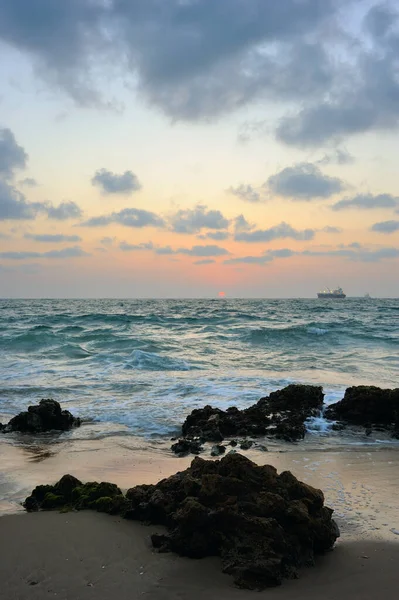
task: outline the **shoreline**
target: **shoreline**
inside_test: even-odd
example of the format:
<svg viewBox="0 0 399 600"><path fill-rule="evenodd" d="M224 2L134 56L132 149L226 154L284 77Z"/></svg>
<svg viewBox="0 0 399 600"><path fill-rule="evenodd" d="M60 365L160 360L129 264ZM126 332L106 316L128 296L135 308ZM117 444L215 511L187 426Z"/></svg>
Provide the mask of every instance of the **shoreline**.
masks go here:
<svg viewBox="0 0 399 600"><path fill-rule="evenodd" d="M240 452L259 465L272 464L279 472L289 470L302 481L324 491L327 505L334 509L336 519L345 539L379 539L389 541L399 541L399 537L390 530L399 530L399 505L394 506L397 490L399 459L399 448L360 447L329 449L309 449L304 445L297 445L285 451L271 449L267 452L252 449ZM165 451L167 442L156 442L150 447L146 447L142 439L120 436L94 440L67 440L52 444L26 439L24 445L15 445L0 439L2 458L2 472L0 482L0 515L24 512L20 504L36 485L53 483L68 473L83 481L110 481L125 490L136 485L156 483L162 479L187 468L193 459L193 454L181 459ZM202 458L210 459L209 453L203 453Z"/></svg>

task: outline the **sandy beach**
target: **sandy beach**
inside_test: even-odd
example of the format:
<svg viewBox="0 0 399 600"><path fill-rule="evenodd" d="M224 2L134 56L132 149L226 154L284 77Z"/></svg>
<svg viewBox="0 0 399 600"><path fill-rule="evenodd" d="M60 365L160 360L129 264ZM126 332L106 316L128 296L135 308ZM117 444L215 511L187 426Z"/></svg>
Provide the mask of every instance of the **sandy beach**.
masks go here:
<svg viewBox="0 0 399 600"><path fill-rule="evenodd" d="M110 437L102 440L86 440L73 445L62 443L47 447L45 443L26 441L17 446L2 441L3 468L7 475L3 483L2 516L0 520L0 556L1 598L19 600L52 597L68 600L148 597L156 599L250 598L257 593L235 589L231 577L221 574L219 559L189 560L174 555L153 553L149 537L151 533L160 529L90 512L25 514L18 503L36 484L54 482L68 471L83 480L110 480L125 489L139 483L154 483L188 466L193 457L175 458L161 444L150 451L141 448L138 439ZM399 451L387 448L356 448L323 452L302 448L281 453L250 451L244 454L259 464L273 464L280 471L290 469L299 479L324 490L327 504L333 508L342 533L334 550L318 560L316 567L304 570L299 580L285 581L282 587L260 593L261 598L308 599L341 597L361 600L397 597L399 546L399 504L396 498L398 478Z"/></svg>
<svg viewBox="0 0 399 600"><path fill-rule="evenodd" d="M189 560L169 554L155 554L151 548L148 534L158 529L91 512L65 514L45 513L0 517L0 577L2 582L0 597L9 600L31 600L56 597L60 600L110 599L131 600L142 598L158 600L197 600L208 598L247 600L257 598L290 600L315 599L369 600L397 598L399 543L361 541L357 542L339 542L334 550L319 560L315 568L305 569L298 580L287 581L279 588L269 589L260 593L236 589L230 577L221 573L218 559Z"/></svg>

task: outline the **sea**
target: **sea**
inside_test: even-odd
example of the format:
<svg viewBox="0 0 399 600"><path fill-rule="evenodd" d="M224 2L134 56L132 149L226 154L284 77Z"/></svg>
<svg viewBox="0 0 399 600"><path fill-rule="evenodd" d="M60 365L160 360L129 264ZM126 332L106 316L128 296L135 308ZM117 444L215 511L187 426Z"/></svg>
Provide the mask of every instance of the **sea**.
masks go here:
<svg viewBox="0 0 399 600"><path fill-rule="evenodd" d="M399 386L399 299L355 299L333 300L317 299L261 300L257 299L139 300L0 300L0 422L5 423L13 416L43 398L53 398L82 420L82 426L67 432L36 435L12 433L0 435L0 515L24 510L20 504L36 485L54 482L67 472L84 481L111 480L124 489L140 483L154 483L188 466L193 457L178 458L171 452L171 438L178 436L182 422L193 409L208 404L218 407L246 407L273 391L295 382L323 386L326 404L340 400L348 386L364 384L390 388ZM399 505L396 500L398 487L399 443L378 430L367 436L363 428L335 431L322 414L308 421L305 439L295 444L269 439L258 440L250 451L237 450L259 464L273 464L279 471L290 470L300 479L324 491L328 505L334 509L344 540L375 537L399 541ZM210 458L211 444L205 444L203 458Z"/></svg>
<svg viewBox="0 0 399 600"><path fill-rule="evenodd" d="M111 435L138 436L146 440L177 435L185 416L195 408L209 404L221 408L232 406L247 407L272 391L294 382L323 385L327 405L341 399L347 387L353 385L399 386L399 299L348 298L344 300L295 299L271 300L262 299L132 300L89 299L81 300L0 300L0 422L6 422L14 415L42 398L54 398L88 425L80 429L79 437L100 438ZM331 424L321 416L308 422L308 443L324 445L343 443L343 437L331 431ZM379 440L360 435L345 438L345 443L373 443Z"/></svg>

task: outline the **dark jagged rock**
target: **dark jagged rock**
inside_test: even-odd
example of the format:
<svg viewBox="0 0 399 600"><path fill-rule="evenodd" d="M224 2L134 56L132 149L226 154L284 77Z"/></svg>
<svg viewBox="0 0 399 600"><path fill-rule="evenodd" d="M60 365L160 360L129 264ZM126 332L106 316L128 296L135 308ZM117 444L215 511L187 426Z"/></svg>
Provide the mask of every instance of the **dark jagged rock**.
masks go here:
<svg viewBox="0 0 399 600"><path fill-rule="evenodd" d="M187 456L189 454L200 454L203 450L200 440L190 439L180 439L171 446L172 451L176 454L181 457Z"/></svg>
<svg viewBox="0 0 399 600"><path fill-rule="evenodd" d="M59 403L51 399L42 399L38 405L29 406L27 411L22 412L11 419L7 425L3 426L0 430L6 433L14 431L28 433L39 433L53 430L64 431L74 427L80 426L81 422L79 418L74 417L68 410L62 410Z"/></svg>
<svg viewBox="0 0 399 600"><path fill-rule="evenodd" d="M226 449L225 446L221 445L214 445L211 450L211 456L216 457L221 455L224 454Z"/></svg>
<svg viewBox="0 0 399 600"><path fill-rule="evenodd" d="M142 485L131 488L124 497L116 485L108 483L83 483L68 474L53 486L37 486L23 504L27 510L76 509L92 509L166 527L168 533L152 535L152 546L162 552L172 551L184 556L196 558L220 555L224 572L231 574L239 588L258 589L280 584L285 577L297 577L299 567L312 565L316 554L330 550L340 533L332 517L332 510L324 506L324 497L321 491L299 481L289 472L278 473L274 466L259 466L236 452L216 461L204 460L198 457L193 460L190 467L154 485Z"/></svg>
<svg viewBox="0 0 399 600"><path fill-rule="evenodd" d="M348 424L364 426L367 430L371 430L372 426L393 430L394 434L399 430L399 388L395 389L383 389L372 386L355 386L347 389L342 400L328 407L325 411L326 418L339 421Z"/></svg>
<svg viewBox="0 0 399 600"><path fill-rule="evenodd" d="M290 385L283 389L273 392L267 397L261 399L254 405L242 410L235 407L230 407L225 411L208 405L203 408L193 410L182 425L182 434L186 438L200 437L206 441L219 442L226 438L237 436L269 436L292 442L302 439L306 434L305 422L307 418L317 415L322 408L324 395L321 387L304 385Z"/></svg>
<svg viewBox="0 0 399 600"><path fill-rule="evenodd" d="M152 535L153 546L163 552L172 551L184 556L195 558L216 555L221 557L223 571L233 575L237 586L252 589L260 589L281 583L283 578L297 576L298 568L313 564L315 554L324 552L331 548L339 534L338 528L332 518L332 510L324 506L323 493L299 481L288 471L279 475L273 466L258 466L240 454L233 454L216 461L207 461L196 457L189 468L153 486L138 486L128 491L127 496L131 503L131 509L126 513L126 517L166 526L169 531L168 535Z"/></svg>
<svg viewBox="0 0 399 600"><path fill-rule="evenodd" d="M123 506L127 504L127 500L122 494L121 490L114 484L106 482L91 482L84 484L80 481L71 475L65 475L54 485L41 485L36 487L25 501L23 505L28 511L49 510L60 508L67 508L79 510L86 509L92 509L113 514L121 513Z"/></svg>
<svg viewBox="0 0 399 600"><path fill-rule="evenodd" d="M240 444L240 449L245 450L249 450L254 444L254 442L250 440L243 440Z"/></svg>

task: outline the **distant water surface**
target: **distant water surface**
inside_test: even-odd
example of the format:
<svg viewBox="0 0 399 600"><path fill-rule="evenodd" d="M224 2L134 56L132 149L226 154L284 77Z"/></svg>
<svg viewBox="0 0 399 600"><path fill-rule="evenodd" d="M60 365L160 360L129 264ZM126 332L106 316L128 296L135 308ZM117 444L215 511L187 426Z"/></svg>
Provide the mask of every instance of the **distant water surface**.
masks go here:
<svg viewBox="0 0 399 600"><path fill-rule="evenodd" d="M327 402L339 400L348 385L370 384L386 387L399 387L399 300L354 299L338 300L224 300L0 300L0 418L3 422L32 402L44 397L53 397L76 414L95 422L95 427L87 428L87 435L100 436L120 433L148 438L173 434L188 412L207 403L223 408L233 404L244 408L269 392L295 381L324 385ZM325 422L321 419L308 425L315 436L326 434Z"/></svg>

